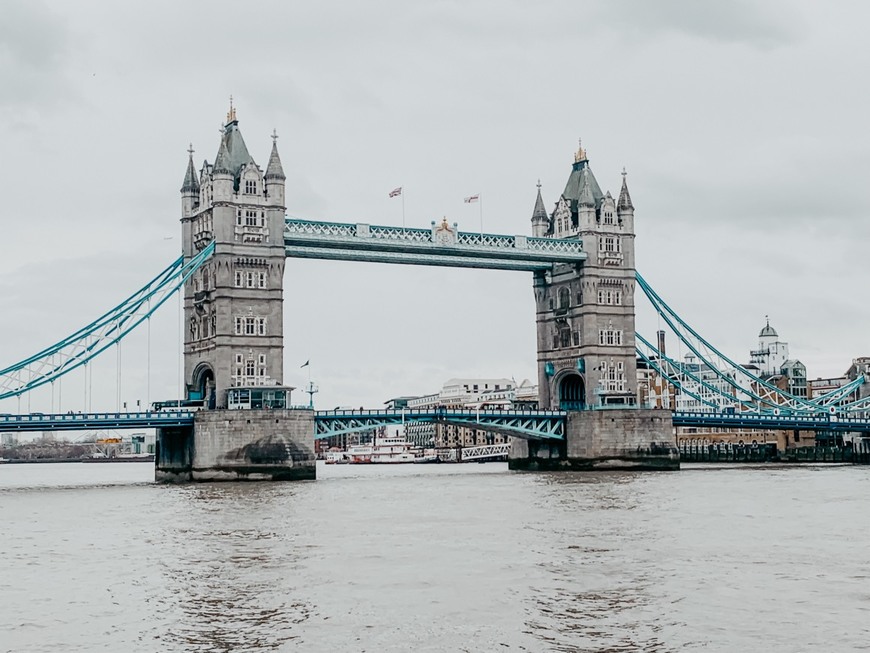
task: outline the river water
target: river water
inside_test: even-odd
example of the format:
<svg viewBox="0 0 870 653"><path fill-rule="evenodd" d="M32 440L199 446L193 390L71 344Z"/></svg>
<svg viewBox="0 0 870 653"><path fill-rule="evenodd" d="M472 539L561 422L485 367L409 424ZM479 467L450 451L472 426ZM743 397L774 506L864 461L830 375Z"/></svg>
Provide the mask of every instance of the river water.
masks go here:
<svg viewBox="0 0 870 653"><path fill-rule="evenodd" d="M693 466L676 473L533 474L508 472L505 464L370 466L319 466L317 482L164 486L151 483L152 464L0 465L0 651L36 652L485 651L850 651L870 648L870 467Z"/></svg>

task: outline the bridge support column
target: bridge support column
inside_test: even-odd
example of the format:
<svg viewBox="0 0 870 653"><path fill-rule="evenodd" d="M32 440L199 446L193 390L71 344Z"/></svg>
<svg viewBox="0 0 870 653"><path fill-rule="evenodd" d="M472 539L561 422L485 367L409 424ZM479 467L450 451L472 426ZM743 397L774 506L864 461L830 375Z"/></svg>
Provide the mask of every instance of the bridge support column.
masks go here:
<svg viewBox="0 0 870 653"><path fill-rule="evenodd" d="M264 480L303 480L316 478L314 443L314 411L306 409L282 410L218 410L197 412L193 429L159 429L155 475L156 481L165 482Z"/></svg>
<svg viewBox="0 0 870 653"><path fill-rule="evenodd" d="M679 460L670 411L655 409L611 409L599 410L569 411L567 415L565 442L527 441L514 438L509 456L509 469L548 471L552 470L581 471L604 470L679 470Z"/></svg>

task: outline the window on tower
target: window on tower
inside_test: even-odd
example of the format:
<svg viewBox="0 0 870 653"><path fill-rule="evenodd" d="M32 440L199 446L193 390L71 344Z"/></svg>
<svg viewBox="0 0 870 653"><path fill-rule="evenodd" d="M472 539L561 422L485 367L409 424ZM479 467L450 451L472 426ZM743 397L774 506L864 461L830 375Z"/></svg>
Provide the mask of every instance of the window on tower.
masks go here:
<svg viewBox="0 0 870 653"><path fill-rule="evenodd" d="M605 237L600 240L600 251L611 253L617 253L621 251L621 244L619 238L611 237Z"/></svg>
<svg viewBox="0 0 870 653"><path fill-rule="evenodd" d="M622 331L613 329L603 329L599 331L599 345L604 346L622 346Z"/></svg>
<svg viewBox="0 0 870 653"><path fill-rule="evenodd" d="M257 193L257 184L256 180L245 180L245 193L253 195Z"/></svg>

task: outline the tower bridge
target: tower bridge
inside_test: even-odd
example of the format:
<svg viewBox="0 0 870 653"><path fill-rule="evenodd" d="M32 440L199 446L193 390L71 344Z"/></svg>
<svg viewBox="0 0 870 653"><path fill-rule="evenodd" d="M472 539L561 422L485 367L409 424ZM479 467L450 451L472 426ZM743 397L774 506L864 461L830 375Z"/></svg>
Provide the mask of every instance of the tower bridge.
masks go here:
<svg viewBox="0 0 870 653"><path fill-rule="evenodd" d="M231 107L214 160L195 167L191 148L181 190L182 256L132 296L78 332L0 371L0 399L18 396L57 379L88 362L124 337L177 291L183 292L183 353L184 399L174 410L108 414L0 415L0 431L157 428L156 477L161 480L260 479L314 478L314 439L408 421L442 422L490 430L512 436L509 459L513 469L676 469L679 465L673 426L870 431L870 394L863 367L850 384L813 399L788 394L730 360L686 324L635 271L635 211L624 170L617 198L600 188L583 147L578 148L565 187L548 212L539 185L531 220L531 236L463 232L444 218L425 229L285 218L285 176L274 133L265 171L252 159ZM437 409L426 411L319 411L291 405L284 379L283 278L286 257L510 270L530 273L535 300L539 410L530 411ZM704 363L691 367L667 357L662 342L657 346L635 333L635 299L643 294L676 335ZM637 357L681 395L695 398L700 410L675 412L638 405ZM184 404L201 404L202 410L184 410Z"/></svg>

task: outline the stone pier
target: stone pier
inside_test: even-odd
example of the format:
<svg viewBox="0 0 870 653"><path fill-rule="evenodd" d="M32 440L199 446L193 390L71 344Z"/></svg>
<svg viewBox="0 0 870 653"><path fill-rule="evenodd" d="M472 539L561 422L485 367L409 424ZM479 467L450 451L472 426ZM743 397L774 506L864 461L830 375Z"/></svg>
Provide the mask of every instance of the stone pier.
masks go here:
<svg viewBox="0 0 870 653"><path fill-rule="evenodd" d="M546 471L553 470L679 470L679 458L670 411L657 409L608 409L600 410L568 411L565 440L557 442L513 439L509 459L509 469Z"/></svg>
<svg viewBox="0 0 870 653"><path fill-rule="evenodd" d="M195 425L191 428L167 428L158 430L155 478L160 482L285 480L312 480L316 478L314 443L314 411L306 409L266 410L214 410L200 411L195 414Z"/></svg>

